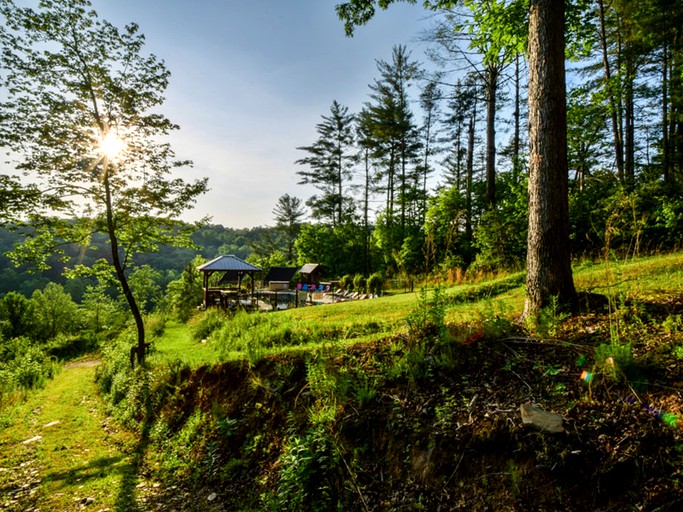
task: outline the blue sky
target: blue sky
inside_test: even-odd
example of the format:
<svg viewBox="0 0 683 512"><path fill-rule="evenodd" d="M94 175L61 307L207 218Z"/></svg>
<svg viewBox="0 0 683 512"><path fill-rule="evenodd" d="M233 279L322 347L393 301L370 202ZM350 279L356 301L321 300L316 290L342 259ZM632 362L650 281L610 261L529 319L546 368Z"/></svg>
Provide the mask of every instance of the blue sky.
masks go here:
<svg viewBox="0 0 683 512"><path fill-rule="evenodd" d="M295 147L311 144L316 138L315 127L335 99L355 112L368 100L369 86L377 76L376 60L390 60L393 45L406 44L416 60L424 61L423 48L417 41L420 33L431 25L429 14L422 7L398 4L376 16L367 26L359 28L354 38L347 38L333 8L339 0L93 0L93 6L100 16L120 27L129 22L138 23L146 38L148 51L163 59L172 74L163 113L182 128L171 140L179 158L194 160L194 167L187 175L208 176L211 190L187 219L193 221L209 214L214 223L236 228L274 224L272 210L280 196L286 193L305 199L313 193L312 189L297 185L295 160L305 155Z"/></svg>

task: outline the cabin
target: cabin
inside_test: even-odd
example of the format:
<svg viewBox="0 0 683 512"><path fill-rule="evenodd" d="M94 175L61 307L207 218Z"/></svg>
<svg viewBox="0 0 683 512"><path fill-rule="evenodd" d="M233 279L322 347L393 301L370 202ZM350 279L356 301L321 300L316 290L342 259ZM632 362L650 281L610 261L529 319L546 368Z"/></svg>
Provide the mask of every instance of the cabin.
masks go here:
<svg viewBox="0 0 683 512"><path fill-rule="evenodd" d="M289 290L291 282L298 271L298 268L292 267L271 267L266 275L264 279L264 287L271 291L280 291Z"/></svg>
<svg viewBox="0 0 683 512"><path fill-rule="evenodd" d="M323 269L321 265L314 263L309 263L302 266L299 270L302 284L312 285L319 283L322 277L323 273Z"/></svg>

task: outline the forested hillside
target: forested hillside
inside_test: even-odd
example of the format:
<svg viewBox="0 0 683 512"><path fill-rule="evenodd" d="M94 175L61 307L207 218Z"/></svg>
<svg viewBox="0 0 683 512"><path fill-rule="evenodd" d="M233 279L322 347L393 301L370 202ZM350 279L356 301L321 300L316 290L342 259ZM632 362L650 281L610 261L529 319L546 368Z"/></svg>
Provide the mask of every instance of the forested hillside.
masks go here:
<svg viewBox="0 0 683 512"><path fill-rule="evenodd" d="M42 271L29 263L15 267L8 255L22 239L20 232L4 228L0 232L0 296L12 291L17 291L28 297L37 289L42 289L49 281L63 285L76 301L81 301L86 285L94 283L94 278L68 277L63 275L64 268L72 268L77 264L91 267L99 258L107 258L109 251L106 238L102 235L93 236L90 248L75 243L64 247L66 261L61 260L62 255L56 254L48 259L49 268ZM136 255L133 262L137 268L148 264L157 274L157 283L164 288L171 281L177 279L188 264L197 256L210 260L221 254L232 254L245 259L259 250L259 240L267 233L271 232L273 228L234 229L216 225L205 225L195 229L192 235L192 241L196 247L192 248L166 245L159 247L158 251Z"/></svg>

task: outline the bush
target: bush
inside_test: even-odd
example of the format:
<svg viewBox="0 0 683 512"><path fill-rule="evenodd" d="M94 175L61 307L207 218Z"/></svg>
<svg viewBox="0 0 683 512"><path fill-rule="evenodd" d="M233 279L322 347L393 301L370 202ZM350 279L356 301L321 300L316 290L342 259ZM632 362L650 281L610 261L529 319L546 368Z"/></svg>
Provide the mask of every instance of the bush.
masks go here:
<svg viewBox="0 0 683 512"><path fill-rule="evenodd" d="M228 319L228 317L225 312L217 308L210 308L202 314L195 318L191 326L192 337L197 341L200 341L208 338L213 332L221 327Z"/></svg>
<svg viewBox="0 0 683 512"><path fill-rule="evenodd" d="M354 277L349 274L345 275L341 278L341 288L347 291L353 291L354 287L354 282L353 278Z"/></svg>
<svg viewBox="0 0 683 512"><path fill-rule="evenodd" d="M146 367L138 365L133 369L130 364L130 348L135 345L135 335L132 330L124 333L112 344L103 350L102 362L96 369L96 382L101 392L106 398L109 411L116 419L129 428L139 428L144 420L148 418L151 413L154 393L152 372ZM155 382L156 387L159 388L159 383Z"/></svg>
<svg viewBox="0 0 683 512"><path fill-rule="evenodd" d="M48 342L46 350L48 354L60 360L69 359L73 359L88 353L96 351L99 347L99 338L95 333L84 331L82 333L75 335L58 334L54 339Z"/></svg>
<svg viewBox="0 0 683 512"><path fill-rule="evenodd" d="M17 390L28 390L43 387L47 379L53 378L54 370L54 363L42 348L33 344L28 338L20 337L9 340L0 339L0 396L4 393L10 393Z"/></svg>
<svg viewBox="0 0 683 512"><path fill-rule="evenodd" d="M367 281L365 277L361 274L356 274L353 280L353 285L355 290L360 293L366 293L367 285Z"/></svg>
<svg viewBox="0 0 683 512"><path fill-rule="evenodd" d="M367 291L373 295L377 295L378 296L382 294L383 286L384 282L384 278L380 273L375 273L370 275L366 283Z"/></svg>
<svg viewBox="0 0 683 512"><path fill-rule="evenodd" d="M164 333L166 325L167 319L165 315L156 313L158 314L149 315L145 319L145 327L146 331L150 336L152 338L156 338L161 337Z"/></svg>
<svg viewBox="0 0 683 512"><path fill-rule="evenodd" d="M338 510L338 504L333 497L335 489L335 476L338 471L340 462L331 436L323 426L317 426L304 435L292 435L285 442L283 451L278 462L279 481L276 494L265 496L268 508L272 510L289 511L309 510L316 511Z"/></svg>
<svg viewBox="0 0 683 512"><path fill-rule="evenodd" d="M443 341L447 341L450 336L445 324L446 300L441 288L435 288L430 296L426 289L422 288L420 292L416 309L409 313L406 318L406 322L408 326L408 340L411 345L419 345L429 340Z"/></svg>

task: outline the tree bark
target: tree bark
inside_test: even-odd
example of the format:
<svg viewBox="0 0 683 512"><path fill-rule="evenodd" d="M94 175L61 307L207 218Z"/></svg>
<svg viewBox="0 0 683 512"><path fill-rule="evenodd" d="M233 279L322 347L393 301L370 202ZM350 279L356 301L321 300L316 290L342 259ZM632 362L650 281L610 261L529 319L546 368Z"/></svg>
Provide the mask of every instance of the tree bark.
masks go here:
<svg viewBox="0 0 683 512"><path fill-rule="evenodd" d="M568 179L566 119L564 16L564 0L530 0L529 40L529 142L530 146L529 171L529 216L526 295L524 317L535 318L541 309L556 299L561 307L573 306L577 300L572 276L569 243L568 199Z"/></svg>
<svg viewBox="0 0 683 512"><path fill-rule="evenodd" d="M129 305L136 324L138 344L131 348L130 357L131 366L134 366L135 359L137 355L138 364L143 365L145 358L145 352L146 348L144 322L141 313L126 277L124 267L119 254L118 241L113 213L111 189L110 187L109 166L106 156L103 165L104 165L103 180L105 192L107 231L109 236L112 256L112 262L123 293Z"/></svg>
<svg viewBox="0 0 683 512"><path fill-rule="evenodd" d="M629 187L633 187L635 180L635 132L634 93L635 67L633 63L633 56L629 50L626 57L626 74L624 86L624 182Z"/></svg>

